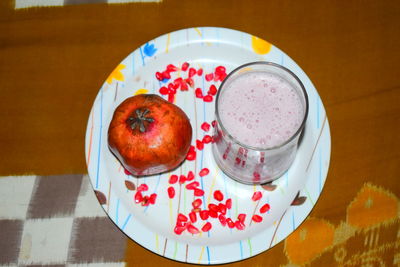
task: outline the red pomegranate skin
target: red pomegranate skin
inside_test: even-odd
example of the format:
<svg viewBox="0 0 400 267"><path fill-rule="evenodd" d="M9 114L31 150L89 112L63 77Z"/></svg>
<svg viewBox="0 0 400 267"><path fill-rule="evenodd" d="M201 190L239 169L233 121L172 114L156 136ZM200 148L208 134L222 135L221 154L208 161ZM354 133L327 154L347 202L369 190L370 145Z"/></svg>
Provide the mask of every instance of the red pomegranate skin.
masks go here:
<svg viewBox="0 0 400 267"><path fill-rule="evenodd" d="M110 124L108 130L108 145L113 154L117 157L125 169L135 176L151 175L161 173L176 168L186 157L191 143L192 135L192 128L189 120L186 114L177 106L154 94L141 94L126 99L115 110Z"/></svg>

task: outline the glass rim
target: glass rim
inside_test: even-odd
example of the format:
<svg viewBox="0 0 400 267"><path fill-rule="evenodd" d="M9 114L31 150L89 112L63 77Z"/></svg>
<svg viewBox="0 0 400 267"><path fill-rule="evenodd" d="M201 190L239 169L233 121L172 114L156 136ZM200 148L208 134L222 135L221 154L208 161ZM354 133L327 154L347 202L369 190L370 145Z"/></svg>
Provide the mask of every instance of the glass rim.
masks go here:
<svg viewBox="0 0 400 267"><path fill-rule="evenodd" d="M292 71L285 67L281 65L272 62L266 61L253 61L255 62L250 62L239 66L230 72L223 81L219 87L216 98L215 108L216 119L220 128L235 142L241 146L247 149L255 150L260 151L269 151L278 149L283 147L289 143L301 133L305 126L306 120L308 116L309 103L308 99L308 95L306 90L303 84L299 78ZM304 97L305 103L305 109L303 118L301 123L299 127L293 135L282 143L278 145L271 147L266 148L251 146L243 143L238 140L229 133L224 126L220 118L219 114L218 105L220 96L222 89L225 84L233 74L246 67L252 66L253 65L266 65L274 67L281 69L291 75L299 84Z"/></svg>

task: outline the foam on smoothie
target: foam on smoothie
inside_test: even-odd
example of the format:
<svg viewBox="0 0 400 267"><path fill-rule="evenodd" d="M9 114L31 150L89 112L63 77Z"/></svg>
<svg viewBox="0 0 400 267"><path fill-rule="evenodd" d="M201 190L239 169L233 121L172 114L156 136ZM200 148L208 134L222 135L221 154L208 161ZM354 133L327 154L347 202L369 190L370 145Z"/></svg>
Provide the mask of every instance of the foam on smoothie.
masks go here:
<svg viewBox="0 0 400 267"><path fill-rule="evenodd" d="M218 107L220 119L227 132L240 142L246 145L261 148L266 148L278 146L288 140L299 128L304 117L303 104L298 94L291 84L277 75L268 72L258 71L241 74L225 86L219 97Z"/></svg>

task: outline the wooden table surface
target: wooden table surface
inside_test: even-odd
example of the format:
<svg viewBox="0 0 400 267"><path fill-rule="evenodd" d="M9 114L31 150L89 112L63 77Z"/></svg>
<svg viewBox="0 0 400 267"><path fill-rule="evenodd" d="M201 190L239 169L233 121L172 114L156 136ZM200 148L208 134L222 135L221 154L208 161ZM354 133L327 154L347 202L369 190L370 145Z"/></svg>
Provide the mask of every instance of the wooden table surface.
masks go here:
<svg viewBox="0 0 400 267"><path fill-rule="evenodd" d="M166 0L160 3L140 3L121 5L97 4L23 10L13 10L11 1L0 1L0 175L50 174L85 173L84 139L89 112L98 90L112 69L127 55L145 42L165 33L184 28L199 26L214 26L231 28L250 33L269 41L284 51L297 62L312 80L320 95L326 110L331 129L332 145L330 168L324 190L310 216L325 220L336 226L346 219L348 205L367 182L390 192L400 197L400 2L396 1L249 1L188 1ZM253 258L232 264L236 266L281 266L288 262L283 241L269 251ZM178 263L159 257L132 242L131 250L136 251L135 258L129 260L136 266L150 266L158 264L175 267Z"/></svg>

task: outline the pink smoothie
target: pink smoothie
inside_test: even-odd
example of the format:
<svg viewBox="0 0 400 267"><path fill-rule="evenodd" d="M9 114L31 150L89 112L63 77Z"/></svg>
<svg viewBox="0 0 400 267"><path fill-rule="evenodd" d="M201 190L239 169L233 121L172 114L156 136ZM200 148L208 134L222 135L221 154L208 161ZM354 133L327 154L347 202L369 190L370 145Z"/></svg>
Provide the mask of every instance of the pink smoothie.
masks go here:
<svg viewBox="0 0 400 267"><path fill-rule="evenodd" d="M259 148L268 148L277 146L288 140L299 128L302 122L304 115L304 110L302 102L298 94L291 84L272 73L258 71L256 72L249 72L238 76L228 84L225 85L224 89L219 98L219 113L221 122L225 129L229 133L237 140L243 144Z"/></svg>

